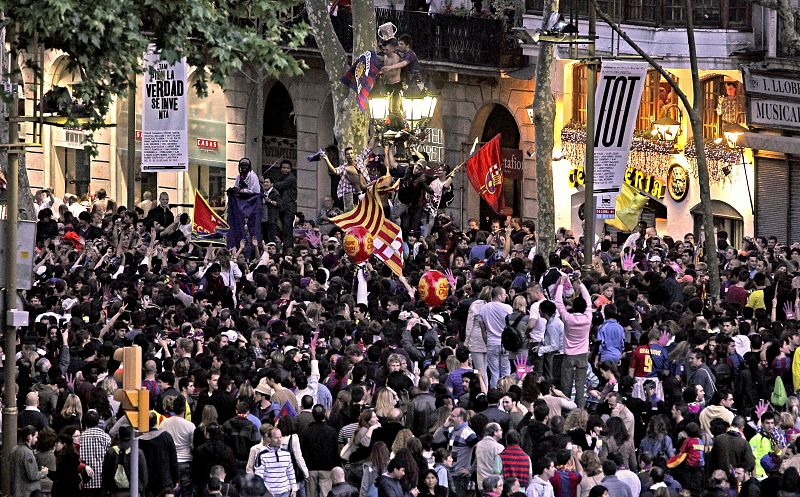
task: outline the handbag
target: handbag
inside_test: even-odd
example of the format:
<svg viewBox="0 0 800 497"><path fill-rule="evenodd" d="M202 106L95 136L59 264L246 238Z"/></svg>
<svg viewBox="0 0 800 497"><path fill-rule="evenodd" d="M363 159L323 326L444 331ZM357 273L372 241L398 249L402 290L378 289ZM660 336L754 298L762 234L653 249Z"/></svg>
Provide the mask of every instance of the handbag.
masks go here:
<svg viewBox="0 0 800 497"><path fill-rule="evenodd" d="M348 461L354 450L352 442L352 440L351 440L347 442L347 443L341 450L339 454L341 459L345 461Z"/></svg>

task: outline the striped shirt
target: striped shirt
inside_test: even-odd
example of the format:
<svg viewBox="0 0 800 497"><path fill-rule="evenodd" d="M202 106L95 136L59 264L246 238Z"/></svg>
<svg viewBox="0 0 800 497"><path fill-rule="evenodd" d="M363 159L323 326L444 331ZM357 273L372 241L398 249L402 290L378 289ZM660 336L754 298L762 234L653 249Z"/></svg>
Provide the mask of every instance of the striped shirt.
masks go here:
<svg viewBox="0 0 800 497"><path fill-rule="evenodd" d="M527 487L529 482L530 476L531 464L529 458L519 445L508 445L499 456L501 458L504 478L512 477L517 478L521 487Z"/></svg>
<svg viewBox="0 0 800 497"><path fill-rule="evenodd" d="M100 489L102 481L102 472L103 460L110 445L111 437L98 427L87 428L81 435L80 442L80 458L87 466L91 467L94 472L93 476L85 486L85 488L94 489Z"/></svg>
<svg viewBox="0 0 800 497"><path fill-rule="evenodd" d="M338 443L345 444L352 440L355 433L358 427L358 423L356 422L344 426L339 432L337 440Z"/></svg>
<svg viewBox="0 0 800 497"><path fill-rule="evenodd" d="M296 477L291 455L286 449L279 448L268 447L256 455L254 467L255 474L261 477L270 493L273 495L285 494L291 491L297 491Z"/></svg>

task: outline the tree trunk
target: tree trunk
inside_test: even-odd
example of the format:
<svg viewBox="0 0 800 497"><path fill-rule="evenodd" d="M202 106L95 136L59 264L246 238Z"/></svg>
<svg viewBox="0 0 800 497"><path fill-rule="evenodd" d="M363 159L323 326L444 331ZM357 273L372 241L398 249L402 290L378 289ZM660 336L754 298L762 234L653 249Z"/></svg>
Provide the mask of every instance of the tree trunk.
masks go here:
<svg viewBox="0 0 800 497"><path fill-rule="evenodd" d="M704 250L705 260L708 267L708 294L714 302L720 298L720 284L719 267L716 238L713 222L713 213L711 200L709 176L704 146L701 108L703 92L698 70L696 48L693 27L692 0L685 0L685 6L687 14L687 31L694 96L692 109L689 114L696 150L699 186L703 217L703 229L705 237Z"/></svg>
<svg viewBox="0 0 800 497"><path fill-rule="evenodd" d="M553 61L554 45L550 43L541 43L536 72L535 91L533 104L534 110L536 172L537 185L538 223L537 252L545 257L554 249L555 220L552 163L552 154L554 146L554 122L556 107L551 82L551 68ZM559 0L545 0L542 25L544 30L549 15L553 12L557 12L559 7Z"/></svg>
<svg viewBox="0 0 800 497"><path fill-rule="evenodd" d="M260 177L263 170L263 150L264 118L265 107L264 98L264 89L265 77L263 68L258 68L256 71L255 81L253 82L255 86L256 108L256 135L255 140L256 146L256 150L251 162L254 166L254 170Z"/></svg>
<svg viewBox="0 0 800 497"><path fill-rule="evenodd" d="M367 112L361 112L349 88L340 82L340 78L349 65L350 59L336 36L328 11L329 3L324 0L306 0L306 6L312 31L323 59L331 88L334 114L334 122L333 131L340 150L350 146L357 150L361 150L367 142L369 120ZM356 55L375 48L375 16L373 4L370 0L356 0L352 2L353 24L353 50Z"/></svg>

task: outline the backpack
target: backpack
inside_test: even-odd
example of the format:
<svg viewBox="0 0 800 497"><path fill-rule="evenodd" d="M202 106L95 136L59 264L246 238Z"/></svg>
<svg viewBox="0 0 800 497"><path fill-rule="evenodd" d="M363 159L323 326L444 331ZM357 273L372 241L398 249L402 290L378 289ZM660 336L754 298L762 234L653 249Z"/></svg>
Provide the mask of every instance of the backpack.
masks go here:
<svg viewBox="0 0 800 497"><path fill-rule="evenodd" d="M518 351L522 347L523 339L517 329L518 325L525 313L521 313L515 320L513 324L509 324L509 319L510 315L505 318L506 325L503 330L501 337L501 344L505 350L512 352Z"/></svg>
<svg viewBox="0 0 800 497"><path fill-rule="evenodd" d="M117 455L117 461L114 476L114 482L117 488L121 490L130 488L130 483L127 472L124 466L124 455L130 455L130 448L129 448L122 452L118 446L115 446L112 448Z"/></svg>

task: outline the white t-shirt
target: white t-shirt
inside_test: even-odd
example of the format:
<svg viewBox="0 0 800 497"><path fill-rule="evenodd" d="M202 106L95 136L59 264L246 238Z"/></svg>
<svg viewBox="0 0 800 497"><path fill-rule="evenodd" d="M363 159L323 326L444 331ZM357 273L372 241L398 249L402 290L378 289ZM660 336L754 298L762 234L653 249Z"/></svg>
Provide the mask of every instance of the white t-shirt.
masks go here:
<svg viewBox="0 0 800 497"><path fill-rule="evenodd" d="M529 322L533 322L534 324L529 333L531 341L536 342L540 342L543 340L547 321L539 315L539 307L542 301L536 301L531 304L529 311Z"/></svg>

